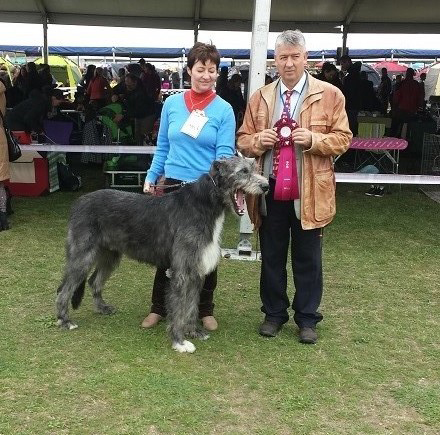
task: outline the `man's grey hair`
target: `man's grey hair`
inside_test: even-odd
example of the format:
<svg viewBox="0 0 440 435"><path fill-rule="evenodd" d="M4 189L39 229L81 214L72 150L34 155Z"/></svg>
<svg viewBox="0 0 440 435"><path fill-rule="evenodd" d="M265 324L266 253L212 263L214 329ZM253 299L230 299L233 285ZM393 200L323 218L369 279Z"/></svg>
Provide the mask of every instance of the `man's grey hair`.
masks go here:
<svg viewBox="0 0 440 435"><path fill-rule="evenodd" d="M301 46L306 52L306 46L305 39L303 34L300 30L296 29L297 30L286 30L281 33L277 38L275 44L275 52L280 45L284 45Z"/></svg>

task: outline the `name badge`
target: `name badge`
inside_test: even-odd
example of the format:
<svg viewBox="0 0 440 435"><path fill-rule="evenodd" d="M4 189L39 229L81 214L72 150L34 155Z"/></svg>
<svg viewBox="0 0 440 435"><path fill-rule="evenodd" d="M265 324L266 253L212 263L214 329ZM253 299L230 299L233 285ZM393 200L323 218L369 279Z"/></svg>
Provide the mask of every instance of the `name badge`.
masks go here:
<svg viewBox="0 0 440 435"><path fill-rule="evenodd" d="M180 131L185 134L189 135L190 137L197 138L206 123L207 123L208 119L205 115L203 111L197 110L193 110L186 121L182 127Z"/></svg>

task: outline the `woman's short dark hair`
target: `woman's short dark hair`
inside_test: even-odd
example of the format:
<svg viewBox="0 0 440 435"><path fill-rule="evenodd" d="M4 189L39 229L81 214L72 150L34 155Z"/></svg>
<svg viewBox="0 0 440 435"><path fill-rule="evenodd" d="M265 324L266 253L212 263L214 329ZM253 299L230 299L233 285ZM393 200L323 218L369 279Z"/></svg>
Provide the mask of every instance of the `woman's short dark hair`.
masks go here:
<svg viewBox="0 0 440 435"><path fill-rule="evenodd" d="M213 62L218 69L220 62L220 54L217 49L215 45L198 42L191 48L188 54L187 61L187 65L189 69L192 69L195 63L198 61L202 62L204 64L208 61Z"/></svg>

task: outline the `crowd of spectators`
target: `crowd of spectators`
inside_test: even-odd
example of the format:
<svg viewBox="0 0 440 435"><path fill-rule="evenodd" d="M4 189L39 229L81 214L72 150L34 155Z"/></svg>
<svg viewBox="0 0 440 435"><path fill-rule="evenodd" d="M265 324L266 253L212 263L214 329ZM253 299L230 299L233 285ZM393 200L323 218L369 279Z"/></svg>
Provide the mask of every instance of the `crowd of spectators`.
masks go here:
<svg viewBox="0 0 440 435"><path fill-rule="evenodd" d="M161 91L184 87L189 83L185 71L182 78L177 71L166 70L159 73L152 64L141 59L136 63L132 63L112 73L112 68L88 65L81 80L78 84L75 101L68 107L88 112L87 119L96 118L107 105L120 105L111 120L118 126L131 126L133 133L131 143L143 144L153 130L154 123L160 114ZM414 78L414 70L408 69L404 79L400 74L392 79L385 67L381 72L381 80L378 88L374 88L365 71L361 71L361 62L354 62L346 55L340 58L340 69L333 63L325 61L316 77L337 87L343 92L346 102L346 108L351 130L355 136L358 132L357 118L360 111L378 112L393 119L391 133L397 136L401 134L402 125L413 117L424 105L424 80L427 74L422 74L418 83ZM28 130L40 129L43 118L55 108L66 103L59 90L53 90L57 85L48 64L37 65L30 61L26 65L16 68L11 81L6 70L0 70L0 79L6 87L6 98L12 125ZM216 86L216 93L232 105L238 129L241 124L246 105L247 71L231 70L224 65L220 70ZM270 83L272 76L266 75L266 84Z"/></svg>
<svg viewBox="0 0 440 435"><path fill-rule="evenodd" d="M349 55L343 55L340 60L340 71L332 62L324 62L321 70L316 77L337 87L342 91L345 97L346 110L351 130L356 137L358 133L358 112L378 113L392 118L392 126L390 134L396 137L400 137L403 124L413 119L419 110L423 109L425 101L424 82L427 74L421 74L419 83L414 79L415 73L411 67L407 69L404 79L400 74L391 79L386 68L382 68L380 84L376 90L368 77L367 72L361 70L362 62L353 62Z"/></svg>

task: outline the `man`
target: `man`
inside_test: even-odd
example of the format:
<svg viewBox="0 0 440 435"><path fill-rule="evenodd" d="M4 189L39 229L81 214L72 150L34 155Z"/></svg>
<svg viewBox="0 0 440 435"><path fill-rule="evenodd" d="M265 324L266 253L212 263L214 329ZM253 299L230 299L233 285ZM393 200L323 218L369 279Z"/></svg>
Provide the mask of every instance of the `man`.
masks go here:
<svg viewBox="0 0 440 435"><path fill-rule="evenodd" d="M360 71L360 97L361 95L360 109L366 111L372 112L373 111L377 111L381 109L381 104L379 100L376 96L376 94L374 90L374 86L372 81L368 80L368 76L366 71Z"/></svg>
<svg viewBox="0 0 440 435"><path fill-rule="evenodd" d="M423 100L422 101L422 109L425 109L426 105L425 94L425 83L427 75L425 72L424 72L420 74L420 84L422 95Z"/></svg>
<svg viewBox="0 0 440 435"><path fill-rule="evenodd" d="M47 95L38 90L33 90L30 94L28 98L17 105L11 110L7 112L6 119L9 129L15 131L38 132L38 133L43 131L43 120L47 118L48 114L53 108L57 107L66 101L62 90L58 89L50 89Z"/></svg>
<svg viewBox="0 0 440 435"><path fill-rule="evenodd" d="M147 93L154 101L158 101L159 96L161 88L161 80L154 66L150 63L146 63L140 63L142 68L142 72L140 78L145 89Z"/></svg>
<svg viewBox="0 0 440 435"><path fill-rule="evenodd" d="M395 91L393 95L393 111L391 133L393 137L401 137L403 125L407 122L408 126L407 135L409 134L410 123L414 120L418 110L423 104L423 92L419 83L414 78L415 73L413 68L408 68L406 72L405 78L400 85Z"/></svg>
<svg viewBox="0 0 440 435"><path fill-rule="evenodd" d="M341 69L345 74L342 82L343 84L342 90L345 97L345 105L349 123L350 129L355 137L358 133L358 122L357 118L361 103L361 92L360 73L362 64L359 62L352 63L351 56L345 55L340 58Z"/></svg>
<svg viewBox="0 0 440 435"><path fill-rule="evenodd" d="M388 112L388 108L390 100L390 97L392 89L392 85L391 80L388 74L387 68L383 67L381 70L381 81L378 90L378 95L381 102L381 113L385 116Z"/></svg>
<svg viewBox="0 0 440 435"><path fill-rule="evenodd" d="M260 294L265 318L258 331L262 336L274 337L288 320L287 272L286 265L290 237L292 240L292 264L296 293L293 301L294 319L299 328L299 340L304 343L315 343L317 339L316 326L323 316L317 311L322 297L322 228L330 223L335 213L335 183L332 157L346 152L352 137L344 107L345 101L341 91L332 85L316 79L304 71L307 60L307 54L304 37L299 30L287 30L277 37L275 48L275 62L280 78L256 91L249 101L242 126L238 132L237 147L244 155L255 158L270 182L270 193L258 203L256 198L248 198L248 208L251 219L260 234L262 258L260 282ZM286 127L294 130L285 138ZM297 129L291 119L300 124ZM280 149L279 142L287 145ZM279 200L280 187L284 188ZM282 196L288 192L288 199Z"/></svg>

